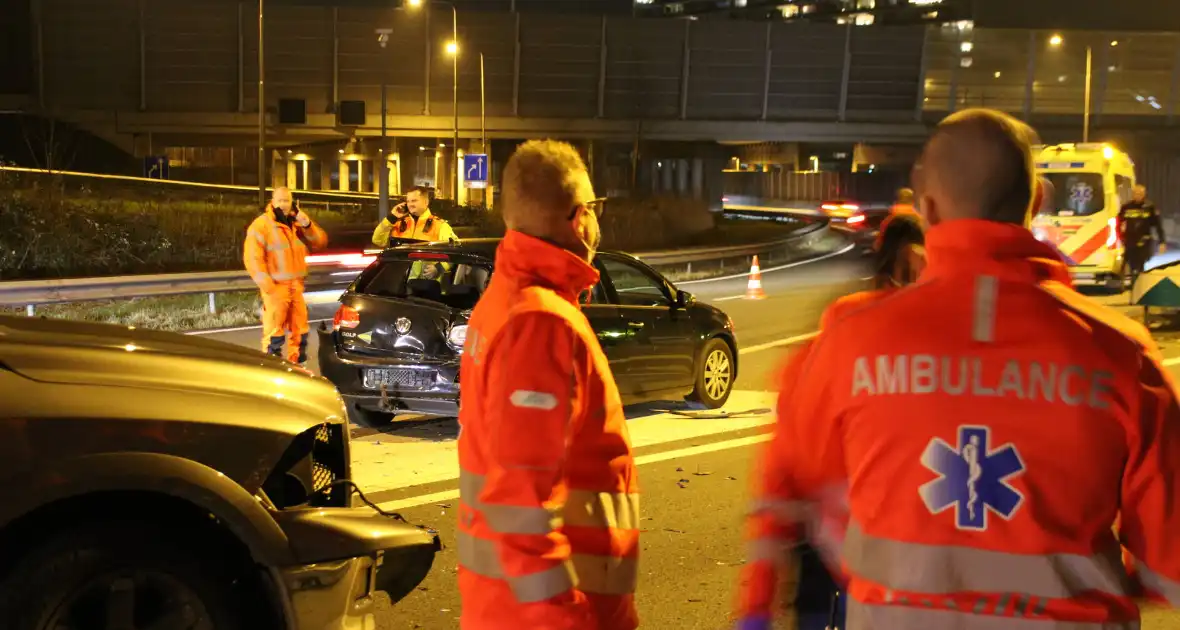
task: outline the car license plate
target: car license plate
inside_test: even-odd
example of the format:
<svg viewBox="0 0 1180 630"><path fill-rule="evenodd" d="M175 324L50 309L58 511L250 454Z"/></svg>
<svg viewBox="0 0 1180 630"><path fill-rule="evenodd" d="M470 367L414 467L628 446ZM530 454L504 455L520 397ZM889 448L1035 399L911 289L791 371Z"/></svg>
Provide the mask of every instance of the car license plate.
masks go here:
<svg viewBox="0 0 1180 630"><path fill-rule="evenodd" d="M429 388L436 380L437 370L418 368L370 368L364 370L362 377L363 386L367 389L380 389L383 385L389 389L412 390L420 390Z"/></svg>

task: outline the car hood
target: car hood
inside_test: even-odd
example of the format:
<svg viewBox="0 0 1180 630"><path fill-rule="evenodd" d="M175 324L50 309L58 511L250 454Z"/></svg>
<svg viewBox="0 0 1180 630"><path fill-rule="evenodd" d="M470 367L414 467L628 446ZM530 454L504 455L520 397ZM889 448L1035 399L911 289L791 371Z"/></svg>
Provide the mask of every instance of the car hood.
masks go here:
<svg viewBox="0 0 1180 630"><path fill-rule="evenodd" d="M0 365L29 379L49 383L166 390L254 398L275 410L275 403L304 413L280 415L299 425L318 422L343 420L343 406L332 384L279 359L248 348L187 335L139 329L131 327L23 317L0 317ZM277 419L227 414L215 422L275 425ZM108 401L117 415L120 404L133 408L135 401L109 397ZM160 410L160 415L167 416L169 410Z"/></svg>

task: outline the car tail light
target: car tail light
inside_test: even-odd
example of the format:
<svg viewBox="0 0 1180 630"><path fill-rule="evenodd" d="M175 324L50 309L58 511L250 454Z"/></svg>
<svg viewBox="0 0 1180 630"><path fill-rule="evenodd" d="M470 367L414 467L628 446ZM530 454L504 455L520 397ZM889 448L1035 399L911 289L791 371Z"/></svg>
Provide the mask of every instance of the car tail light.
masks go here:
<svg viewBox="0 0 1180 630"><path fill-rule="evenodd" d="M821 209L825 211L829 211L830 212L839 210L840 208L839 204L832 204L826 203L821 205Z"/></svg>
<svg viewBox="0 0 1180 630"><path fill-rule="evenodd" d="M858 214L847 217L846 224L859 224L864 222L866 217L862 214Z"/></svg>
<svg viewBox="0 0 1180 630"><path fill-rule="evenodd" d="M1106 243L1106 247L1110 249L1116 249L1119 245L1119 240L1117 219L1112 217L1108 221L1108 233Z"/></svg>
<svg viewBox="0 0 1180 630"><path fill-rule="evenodd" d="M347 305L342 305L337 311L333 320L334 330L339 330L345 328L351 329L357 327L360 322L359 310Z"/></svg>

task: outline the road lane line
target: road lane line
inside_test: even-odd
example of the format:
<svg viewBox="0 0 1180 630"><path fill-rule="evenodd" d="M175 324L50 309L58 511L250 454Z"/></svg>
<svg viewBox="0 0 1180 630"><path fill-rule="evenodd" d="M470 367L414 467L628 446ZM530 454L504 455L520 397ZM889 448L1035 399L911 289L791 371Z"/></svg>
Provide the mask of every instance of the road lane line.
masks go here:
<svg viewBox="0 0 1180 630"><path fill-rule="evenodd" d="M818 331L790 337L774 341L747 347L739 348L739 356L743 355L755 353L771 349L795 344L803 342L813 338L818 335Z"/></svg>
<svg viewBox="0 0 1180 630"><path fill-rule="evenodd" d="M635 458L636 465L642 465L670 460L680 457L692 456L753 445L762 442L769 441L772 437L772 433L764 433L758 435L645 455ZM378 504L379 508L386 511L395 511L443 501L453 500L459 497L458 488L434 493L405 498ZM451 482L458 477L446 480Z"/></svg>
<svg viewBox="0 0 1180 630"><path fill-rule="evenodd" d="M1180 357L1175 357L1171 358L1163 359L1162 363L1165 367L1169 367L1175 365L1180 364Z"/></svg>
<svg viewBox="0 0 1180 630"><path fill-rule="evenodd" d="M807 264L817 262L844 254L857 247L856 243L851 243L840 250L813 258L798 261L760 270L764 274ZM677 286L706 283L749 277L749 272L727 276L687 281L672 283Z"/></svg>
<svg viewBox="0 0 1180 630"><path fill-rule="evenodd" d="M711 300L713 302L719 302L738 299L745 297L744 295L736 295L734 296L730 296L718 298Z"/></svg>
<svg viewBox="0 0 1180 630"><path fill-rule="evenodd" d="M218 328L214 330L190 330L184 335L215 335L221 333L239 333L243 330L262 330L262 324L254 324L254 326L242 326L235 328ZM308 320L307 323L309 324L332 321L329 316L327 319L319 320Z"/></svg>

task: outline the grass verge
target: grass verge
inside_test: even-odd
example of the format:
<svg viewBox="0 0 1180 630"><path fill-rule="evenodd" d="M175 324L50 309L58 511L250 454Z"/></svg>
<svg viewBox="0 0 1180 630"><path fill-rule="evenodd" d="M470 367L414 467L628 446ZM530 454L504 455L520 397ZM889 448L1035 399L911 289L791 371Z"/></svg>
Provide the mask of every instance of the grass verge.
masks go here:
<svg viewBox="0 0 1180 630"><path fill-rule="evenodd" d="M35 316L72 320L133 326L144 328L179 332L256 325L260 322L257 313L258 294L254 292L234 292L216 294L217 313L209 313L207 294L199 294L57 304L37 307ZM0 312L6 315L24 315L27 311L17 308L2 308Z"/></svg>

